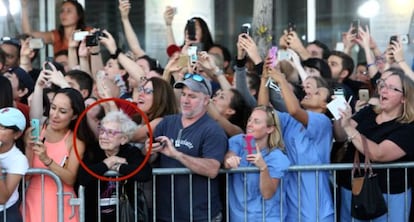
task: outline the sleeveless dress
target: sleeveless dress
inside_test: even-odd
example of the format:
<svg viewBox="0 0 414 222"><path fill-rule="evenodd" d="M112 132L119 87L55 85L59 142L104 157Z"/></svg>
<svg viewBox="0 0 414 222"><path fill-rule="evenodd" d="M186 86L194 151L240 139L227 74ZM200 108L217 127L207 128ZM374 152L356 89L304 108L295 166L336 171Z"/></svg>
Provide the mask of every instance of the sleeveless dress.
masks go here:
<svg viewBox="0 0 414 222"><path fill-rule="evenodd" d="M53 179L48 176L44 176L44 189L43 191L44 195L42 199L42 175L36 174L31 177L29 185L26 192L25 212L26 218L26 222L56 222L58 213L57 198L57 188ZM68 147L66 147L66 143L67 139L73 139L68 137L71 133L70 129L63 138L63 139L55 143L46 142L44 143L46 147L48 155L57 164L63 164L69 155ZM79 220L78 210L76 206L74 215L71 219L72 210L69 203L70 195L64 195L64 201L63 205L64 211L64 222L78 222ZM48 169L39 159L36 155L33 155L33 168L43 168ZM75 198L76 196L73 187L63 183L63 193L71 193ZM44 130L43 128L40 138L43 138ZM42 210L44 219L42 221ZM22 210L24 209L22 205Z"/></svg>

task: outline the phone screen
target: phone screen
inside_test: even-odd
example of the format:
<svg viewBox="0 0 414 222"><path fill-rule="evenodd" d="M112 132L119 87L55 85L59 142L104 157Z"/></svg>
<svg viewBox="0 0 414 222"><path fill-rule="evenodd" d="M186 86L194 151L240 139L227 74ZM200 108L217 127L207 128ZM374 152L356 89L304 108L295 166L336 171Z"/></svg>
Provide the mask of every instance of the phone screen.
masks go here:
<svg viewBox="0 0 414 222"><path fill-rule="evenodd" d="M351 34L356 35L358 35L358 30L360 25L360 21L358 20L354 20L352 23L352 29Z"/></svg>
<svg viewBox="0 0 414 222"><path fill-rule="evenodd" d="M393 44L393 41L397 42L398 40L398 39L397 35L394 35L390 37L390 41L389 44Z"/></svg>
<svg viewBox="0 0 414 222"><path fill-rule="evenodd" d="M288 25L288 32L295 31L296 31L296 27L295 23L291 22L289 22Z"/></svg>
<svg viewBox="0 0 414 222"><path fill-rule="evenodd" d="M189 21L188 19L187 26L187 30L188 38L191 40L196 40L196 34L195 25L195 21L194 19L190 19Z"/></svg>

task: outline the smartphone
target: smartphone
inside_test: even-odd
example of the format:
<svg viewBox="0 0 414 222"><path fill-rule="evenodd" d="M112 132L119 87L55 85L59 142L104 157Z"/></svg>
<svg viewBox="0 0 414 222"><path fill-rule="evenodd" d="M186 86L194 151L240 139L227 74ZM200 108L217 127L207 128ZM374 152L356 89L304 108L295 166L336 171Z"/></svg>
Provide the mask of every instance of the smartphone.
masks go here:
<svg viewBox="0 0 414 222"><path fill-rule="evenodd" d="M278 50L277 55L277 59L280 61L285 60L289 60L291 59L291 55L289 51L288 50L280 49L282 50Z"/></svg>
<svg viewBox="0 0 414 222"><path fill-rule="evenodd" d="M288 30L288 32L295 31L296 31L296 27L295 23L291 22L288 22L287 32Z"/></svg>
<svg viewBox="0 0 414 222"><path fill-rule="evenodd" d="M50 65L49 63L53 63L54 62L54 58L52 57L47 57L46 60L47 63L45 65L45 69L48 70L53 70Z"/></svg>
<svg viewBox="0 0 414 222"><path fill-rule="evenodd" d="M268 53L268 57L273 59L271 61L272 63L272 67L274 68L276 66L277 60L277 56L278 48L276 46L272 46L269 50Z"/></svg>
<svg viewBox="0 0 414 222"><path fill-rule="evenodd" d="M34 118L30 120L31 127L34 129L31 131L32 138L33 136L35 141L39 141L40 133L40 123L39 119Z"/></svg>
<svg viewBox="0 0 414 222"><path fill-rule="evenodd" d="M343 88L335 88L334 91L334 95L337 97L341 96L345 98L345 96Z"/></svg>
<svg viewBox="0 0 414 222"><path fill-rule="evenodd" d="M256 146L254 137L250 134L246 134L244 139L245 139L247 153L249 154L253 154L256 153Z"/></svg>
<svg viewBox="0 0 414 222"><path fill-rule="evenodd" d="M359 100L362 100L368 102L369 98L369 90L367 89L359 89L358 94L359 92Z"/></svg>
<svg viewBox="0 0 414 222"><path fill-rule="evenodd" d="M251 27L250 23L246 23L242 25L241 28L241 33L243 33L247 35L250 35L250 31Z"/></svg>
<svg viewBox="0 0 414 222"><path fill-rule="evenodd" d="M358 18L356 21L355 19L352 23L352 29L351 34L354 35L358 36L358 30L360 25L360 21Z"/></svg>
<svg viewBox="0 0 414 222"><path fill-rule="evenodd" d="M196 63L198 59L197 52L197 46L190 46L188 49L188 54L191 64L192 64Z"/></svg>
<svg viewBox="0 0 414 222"><path fill-rule="evenodd" d="M398 36L396 35L394 35L390 37L390 41L389 44L393 44L393 41L398 42Z"/></svg>
<svg viewBox="0 0 414 222"><path fill-rule="evenodd" d="M178 60L178 65L181 67L187 67L189 60L189 56L187 55L180 55L179 59Z"/></svg>
<svg viewBox="0 0 414 222"><path fill-rule="evenodd" d="M31 40L30 38L29 44L29 48L34 49L42 49L44 47L44 43L42 38L32 38Z"/></svg>
<svg viewBox="0 0 414 222"><path fill-rule="evenodd" d="M73 34L73 39L76 41L82 41L88 34L89 36L89 31L78 31Z"/></svg>
<svg viewBox="0 0 414 222"><path fill-rule="evenodd" d="M172 7L173 15L176 15L177 13L177 7Z"/></svg>
<svg viewBox="0 0 414 222"><path fill-rule="evenodd" d="M89 35L85 36L86 47L87 46L96 46L98 45L98 41L95 35L93 34L91 35Z"/></svg>
<svg viewBox="0 0 414 222"><path fill-rule="evenodd" d="M187 26L187 32L189 40L196 40L196 36L195 21L194 19L190 19L189 21L188 19Z"/></svg>

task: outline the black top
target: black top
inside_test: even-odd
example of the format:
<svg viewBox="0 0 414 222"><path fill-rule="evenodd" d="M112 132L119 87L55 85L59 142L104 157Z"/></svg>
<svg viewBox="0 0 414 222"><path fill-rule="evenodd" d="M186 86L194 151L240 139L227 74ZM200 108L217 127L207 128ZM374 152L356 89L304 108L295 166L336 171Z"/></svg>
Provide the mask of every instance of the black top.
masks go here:
<svg viewBox="0 0 414 222"><path fill-rule="evenodd" d="M82 167L79 171L78 177L79 183L85 187L85 213L86 221L97 221L98 199L99 197L101 200L101 211L102 221L115 221L115 213L116 205L106 204L110 199L116 197L116 182L101 181L100 186L100 193L98 198L98 179L88 173ZM133 146L127 144L121 146L119 153L115 156L126 158L128 164L122 164L119 169L121 176L126 175L132 172L143 162L144 158L139 149ZM134 208L134 181L143 182L150 180L152 175L152 170L149 164L147 162L142 169L136 174L127 180L127 182L120 180L118 188L119 195L121 194L120 189L123 185L128 196L131 204ZM97 148L93 153L93 157L90 153L85 152L84 162L89 168L91 170L97 174L103 176L109 169L102 161L107 158L102 149Z"/></svg>
<svg viewBox="0 0 414 222"><path fill-rule="evenodd" d="M401 158L385 163L393 163L398 162L413 161L414 157L414 149L411 148L414 143L414 123L406 124L397 122L395 119L390 121L379 124L376 123L375 119L377 115L373 110L373 106L367 106L354 115L353 119L358 123L357 130L368 139L378 144L385 140L390 140L402 149L407 154ZM402 169L390 169L390 176L389 180L390 184L390 193L394 194L404 192L405 190L405 178L404 173L405 169L401 168ZM338 184L348 189L351 189L351 173L350 169L345 171L338 171ZM387 193L387 169L374 169L374 173L377 173L381 189L383 193ZM346 152L343 162L352 163L354 158L355 146L351 143L350 143ZM409 168L408 171L408 175L407 185L409 189L411 186L411 173ZM360 154L360 161L364 163L364 155ZM371 161L373 163L377 162Z"/></svg>

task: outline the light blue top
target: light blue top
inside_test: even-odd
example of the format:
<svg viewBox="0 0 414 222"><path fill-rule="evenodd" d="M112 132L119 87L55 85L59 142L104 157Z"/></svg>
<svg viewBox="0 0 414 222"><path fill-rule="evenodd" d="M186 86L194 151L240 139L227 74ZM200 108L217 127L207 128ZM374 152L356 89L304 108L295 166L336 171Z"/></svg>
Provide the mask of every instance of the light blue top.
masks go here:
<svg viewBox="0 0 414 222"><path fill-rule="evenodd" d="M230 221L237 222L241 222L245 221L245 204L247 207L247 221L263 221L263 204L262 206L263 200L260 190L259 181L260 173L249 173L245 174L241 173L237 173L229 175L229 209ZM281 150L276 148L269 152L269 149L262 149L261 154L268 167L270 177L279 179L283 177L290 164L290 162L285 154ZM270 199L264 201L265 222L266 221L272 222L285 221L280 219L280 201L283 200L283 204L284 206L285 192L281 192L281 180L280 182L277 191ZM233 151L237 156L241 157L240 167L250 167L255 165L248 162L246 160L247 153L244 134L240 134L234 136L229 139L229 150ZM286 207L283 206L284 215L283 219L286 215ZM246 193L244 189L246 183Z"/></svg>
<svg viewBox="0 0 414 222"><path fill-rule="evenodd" d="M332 125L330 120L326 115L307 111L309 118L307 127L292 117L290 114L278 112L281 124L283 136L288 157L293 165L307 165L330 164L330 154L332 142ZM287 221L295 222L299 221L298 209L299 203L298 186L300 186L300 207L301 213L300 220L308 222L315 221L332 221L334 213L332 197L329 182L329 172L320 170L318 175L313 171L306 172L301 172L300 179L297 172L289 172L286 176L286 184L288 216Z"/></svg>

